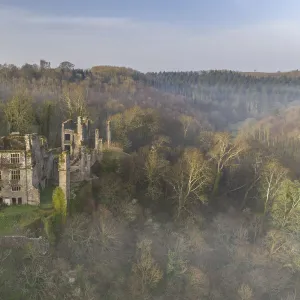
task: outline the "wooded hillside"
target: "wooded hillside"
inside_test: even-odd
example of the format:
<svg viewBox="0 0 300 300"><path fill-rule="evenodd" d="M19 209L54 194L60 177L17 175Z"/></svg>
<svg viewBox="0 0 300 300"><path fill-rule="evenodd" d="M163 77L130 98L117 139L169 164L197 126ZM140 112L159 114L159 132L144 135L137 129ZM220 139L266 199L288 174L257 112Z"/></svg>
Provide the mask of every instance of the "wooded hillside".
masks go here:
<svg viewBox="0 0 300 300"><path fill-rule="evenodd" d="M107 66L97 66L87 70L77 70L71 62L64 62L57 68L50 68L49 62L41 61L40 66L26 64L19 69L12 65L0 67L1 98L0 119L1 135L15 130L23 133L35 131L47 137L52 148L60 145L60 127L63 120L87 114L94 122L92 126L99 129L105 140L105 123L110 119L112 140L119 150L105 149L102 161L93 166L94 180L82 183L72 194L68 209L62 191L55 188L50 218L44 214L41 220L43 227L37 229L22 226L24 220L42 212L36 210L14 219L15 223L9 229L16 233L28 236L42 235L51 245L46 255L31 247L20 249L0 249L0 295L6 299L36 300L41 299L95 299L212 300L248 300L255 299L296 300L300 294L300 176L299 109L300 79L296 76L256 76L229 71L141 73L130 69ZM0 207L0 218L8 217L6 207Z"/></svg>

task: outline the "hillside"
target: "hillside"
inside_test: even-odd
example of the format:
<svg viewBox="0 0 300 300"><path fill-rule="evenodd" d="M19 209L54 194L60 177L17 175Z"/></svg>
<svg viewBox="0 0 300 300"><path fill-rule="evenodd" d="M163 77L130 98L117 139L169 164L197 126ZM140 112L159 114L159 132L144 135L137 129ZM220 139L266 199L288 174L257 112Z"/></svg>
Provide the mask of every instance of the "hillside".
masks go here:
<svg viewBox="0 0 300 300"><path fill-rule="evenodd" d="M287 109L276 112L276 114L268 116L259 120L256 124L257 127L265 127L269 128L270 135L276 137L284 136L292 138L299 138L300 134L300 125L299 121L300 115L300 106L292 106Z"/></svg>
<svg viewBox="0 0 300 300"><path fill-rule="evenodd" d="M0 68L0 97L6 99L10 94L21 86L26 86L33 94L36 99L50 99L60 97L64 86L69 83L78 89L82 86L88 87L87 94L89 107L94 114L99 108L102 117L116 112L136 104L145 107L158 108L166 114L175 117L181 114L189 115L195 118L198 123L210 124L215 129L229 129L237 126L246 119L251 118L259 119L273 113L277 110L300 104L300 79L298 71L282 73L272 73L220 71L216 70L197 72L175 72L143 73L123 67L101 66L95 66L88 70L68 68L41 68L36 65L26 64L19 69L11 65L5 65Z"/></svg>
<svg viewBox="0 0 300 300"><path fill-rule="evenodd" d="M147 83L152 85L160 90L172 93L184 95L189 103L191 103L196 110L200 110L208 115L208 120L217 128L229 128L230 126L243 121L249 118L260 118L272 113L277 109L285 108L300 103L300 77L274 76L271 75L258 77L231 71L209 71L207 72L168 72L147 74Z"/></svg>
<svg viewBox="0 0 300 300"><path fill-rule="evenodd" d="M92 121L89 139L92 145L94 129L99 129L103 144L101 159L92 166L93 180L81 181L70 187L71 191L68 200L63 190L55 188L56 182L46 180L39 207L21 206L6 207L6 203L0 203L0 234L8 235L0 245L0 298L30 300L80 300L104 299L111 300L179 300L183 299L246 300L291 300L300 294L300 221L300 142L299 138L300 94L300 78L283 76L252 76L230 71L144 73L121 67L99 66L86 70L75 69L71 63L65 62L58 68L50 68L48 63L40 66L25 65L21 68L6 66L0 67L0 133L18 132L22 134L36 132L46 137L50 148L61 147L62 121L88 115ZM0 180L3 198L15 196L8 180ZM6 243L17 235L21 236L24 243ZM27 244L29 237L43 236L38 242ZM21 180L17 181L22 192L27 192Z"/></svg>

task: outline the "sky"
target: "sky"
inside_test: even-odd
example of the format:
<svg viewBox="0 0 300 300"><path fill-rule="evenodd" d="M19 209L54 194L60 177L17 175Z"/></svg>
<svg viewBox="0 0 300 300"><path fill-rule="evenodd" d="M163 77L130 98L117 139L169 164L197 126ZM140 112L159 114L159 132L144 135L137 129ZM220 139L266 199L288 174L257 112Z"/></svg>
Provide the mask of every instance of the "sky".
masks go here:
<svg viewBox="0 0 300 300"><path fill-rule="evenodd" d="M154 71L195 71L215 69L229 69L239 71L259 71L272 72L298 69L300 64L300 0L294 0L148 0L27 0L0 0L0 64L11 63L20 66L26 63L39 63L40 59L50 61L53 68L66 59L79 68L89 68L96 65L109 65L130 67L143 72Z"/></svg>

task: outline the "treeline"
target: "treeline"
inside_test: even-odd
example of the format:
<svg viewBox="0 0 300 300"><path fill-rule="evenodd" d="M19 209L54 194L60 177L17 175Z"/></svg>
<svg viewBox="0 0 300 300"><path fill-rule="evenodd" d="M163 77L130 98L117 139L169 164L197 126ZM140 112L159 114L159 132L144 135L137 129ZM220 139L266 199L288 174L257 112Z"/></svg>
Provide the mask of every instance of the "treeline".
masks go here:
<svg viewBox="0 0 300 300"><path fill-rule="evenodd" d="M51 63L41 59L40 64L41 65L25 63L21 68L11 64L0 65L0 78L2 83L8 84L19 80L30 84L42 82L46 85L57 84L59 87L64 81L71 82L77 82L89 80L90 84L105 83L117 83L118 80L126 77L138 80L141 73L127 68L106 66L98 67L94 67L90 69L77 69L72 63L67 61L63 62L56 68L51 68Z"/></svg>
<svg viewBox="0 0 300 300"><path fill-rule="evenodd" d="M40 74L37 80L33 77L20 75L29 66L25 66L20 69L12 66L3 66L0 70L1 87L0 92L3 108L0 112L1 134L6 134L10 131L30 132L34 131L46 136L51 146L55 147L59 146L59 127L62 121L68 118L74 118L78 115L87 114L95 121L94 126L101 129L101 136L105 135L105 122L111 116L136 105L146 109L155 109L165 116L166 126L171 126L182 115L193 116L195 123L204 127L210 126L203 115L199 112L193 112L192 107L187 106L183 97L170 94L163 94L155 89L147 86L139 80L136 71L123 68L101 67L95 67L88 71L72 69L68 63L68 67L62 67L54 69L30 66ZM174 126L178 128L178 122ZM81 77L83 71L85 75Z"/></svg>
<svg viewBox="0 0 300 300"><path fill-rule="evenodd" d="M77 69L69 62L63 62L56 68L51 68L50 63L42 60L39 66L26 64L20 68L12 65L1 65L0 70L0 78L3 97L12 90L21 84L29 86L38 98L57 97L61 94L63 86L69 83L83 84L89 88L89 104L94 105L103 96L114 100L122 98L122 104L128 102L140 105L146 105L152 108L164 108L173 114L177 111L191 115L200 120L204 119L217 129L224 128L231 130L237 128L241 122L249 118L257 119L271 113L299 103L300 90L299 92L300 77L287 75L267 76L254 76L231 71L172 72L148 73L144 74L134 70L122 67L100 66L85 70Z"/></svg>
<svg viewBox="0 0 300 300"><path fill-rule="evenodd" d="M298 294L300 287L298 283L300 268L299 264L300 194L300 185L299 176L288 164L287 159L295 164L296 160L287 154L292 143L285 145L286 152L277 150L278 142L266 129L242 131L234 138L227 132L216 132L198 129L192 132L183 126L178 134L181 138L181 144L174 143L171 137L163 134L163 126L157 112L135 107L112 116L111 123L116 142L122 145L131 155L120 156L112 152L105 152L104 159L95 171L99 178L90 188L86 187L82 192L84 204L76 207L87 209L90 213L107 209L116 219L120 218L135 228L135 232L131 238L138 241L132 247L131 253L136 253L133 262L120 291L116 285L108 291L112 298L123 292L123 297L138 299L196 299L200 297L204 299L292 299ZM194 137L192 144L186 139L186 133ZM124 240L122 245L129 245Z"/></svg>
<svg viewBox="0 0 300 300"><path fill-rule="evenodd" d="M275 152L276 144L266 130L254 131L242 131L234 138L227 132L217 132L194 128L186 117L182 117L180 130L176 131L177 143L171 137L172 130L164 128L163 117L157 111L136 106L110 116L112 135L116 144L127 152L107 148L101 162L93 167L93 171L99 178L84 184L77 193L72 192L70 214L66 214L65 200L58 188L53 195L54 213L50 221L46 222L44 235L52 244L51 251L44 254L33 248L6 251L0 248L1 269L0 286L2 294L7 299L61 299L149 299L220 299L267 299L284 300L295 299L299 292L300 252L299 230L300 226L300 179L286 164L284 152Z"/></svg>
<svg viewBox="0 0 300 300"><path fill-rule="evenodd" d="M300 86L300 77L291 77L283 75L276 77L267 76L263 77L257 77L249 75L244 75L238 72L228 71L206 71L202 72L170 72L150 73L146 74L146 82L163 91L179 94L185 96L194 107L207 113L210 122L220 128L226 127L229 128L236 123L246 120L248 118L260 118L279 109L285 108L295 103L299 104Z"/></svg>

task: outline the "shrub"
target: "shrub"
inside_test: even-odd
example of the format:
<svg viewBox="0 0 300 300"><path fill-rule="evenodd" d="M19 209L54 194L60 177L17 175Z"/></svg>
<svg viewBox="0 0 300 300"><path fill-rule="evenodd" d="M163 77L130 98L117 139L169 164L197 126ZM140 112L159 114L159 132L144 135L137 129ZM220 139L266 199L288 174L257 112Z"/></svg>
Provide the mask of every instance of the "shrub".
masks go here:
<svg viewBox="0 0 300 300"><path fill-rule="evenodd" d="M134 273L136 281L138 285L138 288L143 295L147 290L155 288L160 281L163 277L163 272L153 258L151 254L151 245L152 241L146 239L137 244L138 251L138 255L137 262L133 265L132 272Z"/></svg>
<svg viewBox="0 0 300 300"><path fill-rule="evenodd" d="M52 201L54 209L56 214L60 214L63 218L65 218L67 214L67 203L66 198L63 191L60 187L56 187L54 191L53 192Z"/></svg>

